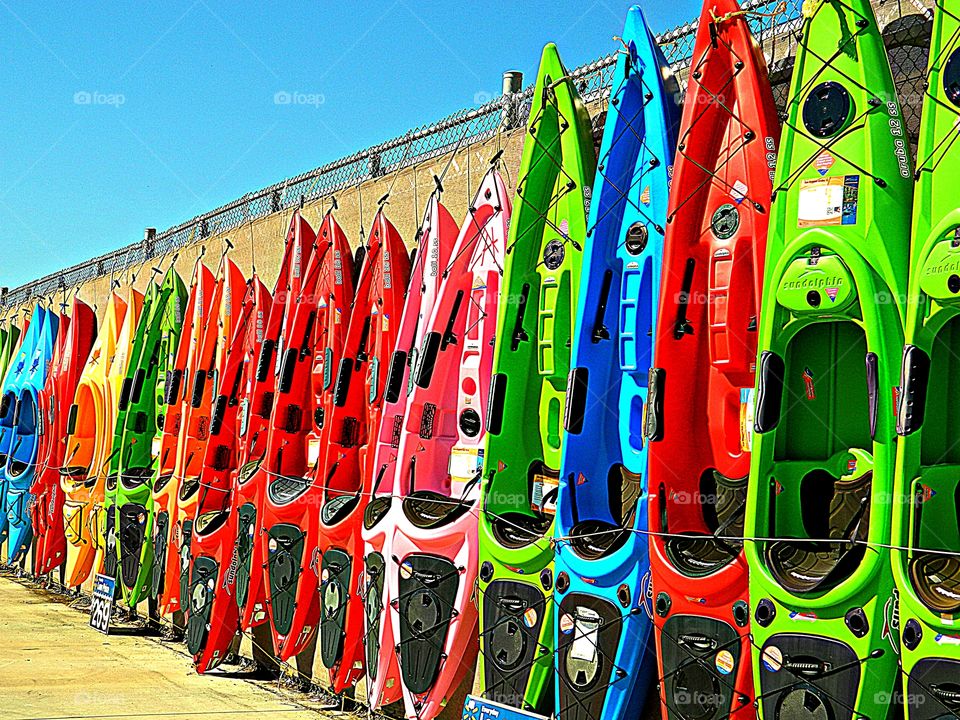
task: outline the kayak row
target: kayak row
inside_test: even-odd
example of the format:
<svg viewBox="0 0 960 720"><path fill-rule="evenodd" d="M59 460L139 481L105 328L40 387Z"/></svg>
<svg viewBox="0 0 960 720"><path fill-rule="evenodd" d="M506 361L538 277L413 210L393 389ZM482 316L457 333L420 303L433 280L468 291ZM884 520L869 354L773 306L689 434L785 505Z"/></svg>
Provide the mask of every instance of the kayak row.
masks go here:
<svg viewBox="0 0 960 720"><path fill-rule="evenodd" d="M960 153L960 17L937 3L916 170L883 41L869 0L807 1L786 111L776 111L763 56L736 0L705 0L684 95L637 7L628 12L597 155L589 115L553 44L543 50L513 199L495 156L460 224L443 204L443 177L437 177L410 254L380 203L366 242L353 252L331 206L316 229L295 211L272 292L255 273L247 279L225 249L213 270L199 256L188 287L173 269L155 269L145 292L113 286L100 322L87 304L35 308L27 324L0 329L2 532L9 563L35 551L35 573L62 567L67 585L80 586L93 572L116 578L119 596L133 609L144 601L182 625L198 672L218 667L240 634L267 625L277 657L286 662L316 644L332 693L351 692L362 679L370 709L402 702L406 717L430 720L469 682L465 717L548 716L584 720L638 717L655 684L664 720L743 718L938 718L960 714L960 473L960 428L951 425L960 305L960 208L953 191Z"/></svg>

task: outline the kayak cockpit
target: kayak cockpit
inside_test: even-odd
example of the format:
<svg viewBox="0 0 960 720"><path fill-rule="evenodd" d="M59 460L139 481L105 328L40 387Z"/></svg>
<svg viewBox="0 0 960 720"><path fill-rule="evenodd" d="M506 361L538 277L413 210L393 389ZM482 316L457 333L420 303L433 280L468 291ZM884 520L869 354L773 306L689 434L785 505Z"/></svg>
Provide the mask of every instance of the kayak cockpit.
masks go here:
<svg viewBox="0 0 960 720"><path fill-rule="evenodd" d="M709 470L701 476L699 506L707 532L683 532L665 539L665 548L667 556L678 571L690 577L704 577L716 572L737 558L741 552L748 477L730 478L715 470ZM668 529L669 525L665 518L663 528Z"/></svg>

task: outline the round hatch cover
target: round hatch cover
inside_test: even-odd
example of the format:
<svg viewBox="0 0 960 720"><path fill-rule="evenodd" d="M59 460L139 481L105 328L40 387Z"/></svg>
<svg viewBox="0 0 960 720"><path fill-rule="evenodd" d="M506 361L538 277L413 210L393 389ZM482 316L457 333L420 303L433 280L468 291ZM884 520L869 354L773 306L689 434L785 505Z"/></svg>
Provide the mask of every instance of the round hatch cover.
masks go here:
<svg viewBox="0 0 960 720"><path fill-rule="evenodd" d="M717 208L711 219L711 230L716 237L723 240L731 238L736 232L740 223L739 213L735 205L727 203Z"/></svg>
<svg viewBox="0 0 960 720"><path fill-rule="evenodd" d="M845 125L851 113L852 102L848 92L840 83L830 81L819 84L811 91L804 102L802 117L804 125L810 133L817 137L824 138L837 134Z"/></svg>

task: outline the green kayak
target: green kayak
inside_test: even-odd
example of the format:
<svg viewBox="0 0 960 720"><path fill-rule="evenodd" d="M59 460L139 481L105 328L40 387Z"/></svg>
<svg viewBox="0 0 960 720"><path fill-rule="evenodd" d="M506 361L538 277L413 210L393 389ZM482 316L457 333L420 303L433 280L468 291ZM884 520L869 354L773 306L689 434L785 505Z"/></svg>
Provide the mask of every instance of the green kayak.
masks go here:
<svg viewBox="0 0 960 720"><path fill-rule="evenodd" d="M761 313L752 460L745 526L754 649L754 677L759 715L768 720L868 718L878 720L890 715L898 668L896 601L889 551L896 442L895 419L906 286L912 174L909 145L883 41L869 0L813 0L804 3L804 25L795 65L774 188Z"/></svg>
<svg viewBox="0 0 960 720"><path fill-rule="evenodd" d="M135 368L144 344L147 323L159 290L157 283L150 281L144 294L139 314L125 318L125 324L135 318L135 326L128 345L124 334L124 341L118 344L117 352L112 360L113 365L108 379L109 387L116 397L116 412L106 470L104 507L104 550L103 573L114 578L118 578L119 566L118 531L116 510L118 493L120 465L124 432ZM116 590L118 598L121 593L118 582Z"/></svg>
<svg viewBox="0 0 960 720"><path fill-rule="evenodd" d="M935 15L918 150L909 283L898 430L902 435L898 453L892 545L900 549L893 550L893 570L900 598L901 659L907 720L956 716L960 709L960 511L957 501L960 490L960 423L953 423L953 411L960 401L960 208L956 192L960 179L960 18L938 6Z"/></svg>
<svg viewBox="0 0 960 720"><path fill-rule="evenodd" d="M150 481L154 473L153 442L161 426L167 370L175 354L182 325L187 292L180 275L170 266L159 287L151 283L135 341L137 349L131 358L127 387L121 399L126 401L121 409L122 423L119 418L115 438L116 466L112 473L117 478L115 521L117 532L120 585L125 602L133 608L146 596L152 564L152 498Z"/></svg>
<svg viewBox="0 0 960 720"><path fill-rule="evenodd" d="M553 523L561 457L562 421L588 209L595 164L590 118L552 43L543 49L523 151L506 254L489 404L479 534L480 660L481 698L549 715L553 704Z"/></svg>

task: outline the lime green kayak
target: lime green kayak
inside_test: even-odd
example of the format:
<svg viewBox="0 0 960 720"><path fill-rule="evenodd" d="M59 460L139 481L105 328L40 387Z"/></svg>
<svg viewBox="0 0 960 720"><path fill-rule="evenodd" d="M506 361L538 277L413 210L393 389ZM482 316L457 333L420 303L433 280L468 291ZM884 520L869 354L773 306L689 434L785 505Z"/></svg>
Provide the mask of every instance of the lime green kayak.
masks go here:
<svg viewBox="0 0 960 720"><path fill-rule="evenodd" d="M152 498L150 481L154 473L153 444L162 424L166 376L176 351L182 325L187 291L178 273L171 267L166 273L160 285L151 284L137 333L137 350L132 354L124 406L121 410L123 417L118 423L114 449L117 453L114 474L117 480L115 520L120 583L123 599L133 608L146 596L152 565Z"/></svg>
<svg viewBox="0 0 960 720"><path fill-rule="evenodd" d="M896 439L895 418L908 262L909 216L912 189L909 145L883 41L869 0L816 0L804 2L804 25L793 76L774 187L761 313L752 460L745 526L754 655L754 679L761 718L885 718L892 712L890 698L897 681L898 641L895 594L889 552Z"/></svg>
<svg viewBox="0 0 960 720"><path fill-rule="evenodd" d="M588 209L595 164L590 118L552 43L543 50L520 168L507 247L489 404L480 519L479 596L481 604L479 674L481 698L550 715L553 702L553 523L561 457L562 421Z"/></svg>
<svg viewBox="0 0 960 720"><path fill-rule="evenodd" d="M130 402L130 394L137 363L144 345L148 320L160 288L151 280L144 294L142 304L129 344L121 343L112 361L114 366L110 376L110 388L116 395L116 413L106 471L104 510L105 514L104 529L104 550L103 573L111 577L118 578L119 558L117 515L116 511L124 432ZM124 321L131 322L132 316ZM121 592L117 586L118 597Z"/></svg>
<svg viewBox="0 0 960 720"><path fill-rule="evenodd" d="M960 18L943 10L941 4L935 13L927 81L919 139L908 294L898 430L902 435L898 449L893 526L893 546L893 569L900 600L903 692L910 701L904 706L907 720L954 716L960 711L960 519L957 502L960 483L960 424L954 424L954 411L960 398L960 251L960 203L955 192L960 183L960 145L956 143L960 118Z"/></svg>

